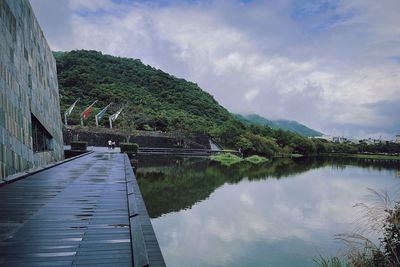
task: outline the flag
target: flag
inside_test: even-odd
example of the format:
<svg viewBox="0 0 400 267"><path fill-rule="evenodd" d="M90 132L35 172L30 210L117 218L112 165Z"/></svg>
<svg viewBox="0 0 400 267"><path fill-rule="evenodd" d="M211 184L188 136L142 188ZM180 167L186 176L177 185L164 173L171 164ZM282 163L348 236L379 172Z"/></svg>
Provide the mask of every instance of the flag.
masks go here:
<svg viewBox="0 0 400 267"><path fill-rule="evenodd" d="M81 115L84 120L86 120L89 116L90 114L93 110L93 106L97 101L97 100L95 101L88 107L83 111Z"/></svg>
<svg viewBox="0 0 400 267"><path fill-rule="evenodd" d="M122 107L120 110L115 113L111 115L109 119L111 120L109 121L115 121L122 111Z"/></svg>
<svg viewBox="0 0 400 267"><path fill-rule="evenodd" d="M74 108L76 104L80 99L79 97L65 112L65 116L69 116Z"/></svg>
<svg viewBox="0 0 400 267"><path fill-rule="evenodd" d="M96 119L98 123L104 116L107 110L112 104L111 102L109 105L108 105L96 115Z"/></svg>

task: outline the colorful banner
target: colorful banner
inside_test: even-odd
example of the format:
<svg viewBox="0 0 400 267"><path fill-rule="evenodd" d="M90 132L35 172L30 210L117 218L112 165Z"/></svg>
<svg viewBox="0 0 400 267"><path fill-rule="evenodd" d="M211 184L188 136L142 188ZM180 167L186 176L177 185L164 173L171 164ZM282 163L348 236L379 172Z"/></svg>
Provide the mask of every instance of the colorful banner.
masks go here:
<svg viewBox="0 0 400 267"><path fill-rule="evenodd" d="M120 110L110 116L109 118L110 130L112 127L112 122L115 121L122 111L123 109L122 107Z"/></svg>
<svg viewBox="0 0 400 267"><path fill-rule="evenodd" d="M85 121L90 115L90 114L93 110L93 106L97 101L97 100L95 101L88 107L82 112L81 116Z"/></svg>
<svg viewBox="0 0 400 267"><path fill-rule="evenodd" d="M115 121L122 111L123 108L121 108L121 109L112 115L111 115L109 119L112 121Z"/></svg>
<svg viewBox="0 0 400 267"><path fill-rule="evenodd" d="M108 105L95 116L96 124L97 127L99 122L102 118L103 118L107 110L113 103L112 102Z"/></svg>
<svg viewBox="0 0 400 267"><path fill-rule="evenodd" d="M65 115L68 116L70 115L76 104L80 99L79 97L65 112Z"/></svg>

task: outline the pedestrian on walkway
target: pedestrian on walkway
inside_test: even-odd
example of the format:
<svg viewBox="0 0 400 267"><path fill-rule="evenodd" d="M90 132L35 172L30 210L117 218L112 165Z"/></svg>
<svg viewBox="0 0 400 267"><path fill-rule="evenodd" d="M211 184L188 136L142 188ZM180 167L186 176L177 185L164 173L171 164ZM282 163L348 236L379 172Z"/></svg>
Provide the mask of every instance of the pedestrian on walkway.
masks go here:
<svg viewBox="0 0 400 267"><path fill-rule="evenodd" d="M112 143L112 141L110 140L108 140L108 149L111 149Z"/></svg>
<svg viewBox="0 0 400 267"><path fill-rule="evenodd" d="M112 149L115 149L116 144L115 141L112 141Z"/></svg>

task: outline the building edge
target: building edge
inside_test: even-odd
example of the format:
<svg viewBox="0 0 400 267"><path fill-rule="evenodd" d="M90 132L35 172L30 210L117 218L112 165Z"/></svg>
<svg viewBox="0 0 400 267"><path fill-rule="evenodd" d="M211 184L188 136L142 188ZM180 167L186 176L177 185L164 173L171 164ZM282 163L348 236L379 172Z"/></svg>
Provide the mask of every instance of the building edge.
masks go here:
<svg viewBox="0 0 400 267"><path fill-rule="evenodd" d="M0 175L2 179L10 175L30 169L39 167L62 160L64 156L63 149L62 123L61 119L56 64L55 59L41 29L28 0L15 1L9 0L1 0L0 5L0 133Z"/></svg>

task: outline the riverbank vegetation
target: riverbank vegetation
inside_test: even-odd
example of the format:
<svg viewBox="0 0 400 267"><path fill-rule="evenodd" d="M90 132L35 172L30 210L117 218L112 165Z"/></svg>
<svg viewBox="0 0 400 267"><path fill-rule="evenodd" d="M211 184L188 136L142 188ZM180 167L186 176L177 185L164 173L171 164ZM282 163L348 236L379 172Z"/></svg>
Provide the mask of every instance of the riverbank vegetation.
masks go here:
<svg viewBox="0 0 400 267"><path fill-rule="evenodd" d="M268 161L268 159L267 158L256 155L252 155L252 156L245 158L245 162L246 161L250 162L254 164L258 164L263 163Z"/></svg>
<svg viewBox="0 0 400 267"><path fill-rule="evenodd" d="M400 161L400 156L396 155L374 154L356 154L336 153L327 153L325 154L321 154L324 156L339 157L346 158L357 158L361 159L380 160L389 160Z"/></svg>
<svg viewBox="0 0 400 267"><path fill-rule="evenodd" d="M229 153L222 153L215 155L211 156L211 160L219 162L223 165L228 166L229 166L240 162L244 160L240 157L236 155Z"/></svg>

